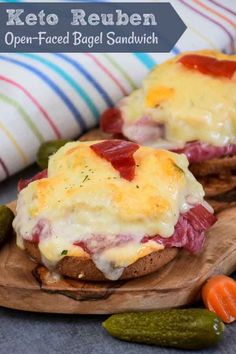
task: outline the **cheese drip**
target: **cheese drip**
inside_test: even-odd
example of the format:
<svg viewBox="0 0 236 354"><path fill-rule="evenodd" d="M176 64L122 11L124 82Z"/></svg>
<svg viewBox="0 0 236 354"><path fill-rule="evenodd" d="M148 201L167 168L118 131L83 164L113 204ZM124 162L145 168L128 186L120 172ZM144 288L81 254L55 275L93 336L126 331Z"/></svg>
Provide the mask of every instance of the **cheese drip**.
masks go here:
<svg viewBox="0 0 236 354"><path fill-rule="evenodd" d="M185 156L162 150L158 150L148 147L141 147L133 154L136 166L134 179L130 182L120 177L119 172L112 167L111 163L95 154L90 147L94 142L73 142L67 144L49 159L48 177L31 183L19 193L17 204L17 213L14 222L14 227L18 236L18 245L22 247L22 239L31 240L33 232L40 221L44 226L41 231L39 249L46 265L53 267L66 255L89 256L81 247L73 245L77 242L87 243L92 251L91 257L98 268L110 279L115 280L122 274L124 268L138 259L152 252L164 247L151 241L144 245L140 243L144 236L155 236L170 237L173 233L180 214L186 212L193 204L204 203L203 199L204 193L202 187L195 179L188 169L188 163Z"/></svg>

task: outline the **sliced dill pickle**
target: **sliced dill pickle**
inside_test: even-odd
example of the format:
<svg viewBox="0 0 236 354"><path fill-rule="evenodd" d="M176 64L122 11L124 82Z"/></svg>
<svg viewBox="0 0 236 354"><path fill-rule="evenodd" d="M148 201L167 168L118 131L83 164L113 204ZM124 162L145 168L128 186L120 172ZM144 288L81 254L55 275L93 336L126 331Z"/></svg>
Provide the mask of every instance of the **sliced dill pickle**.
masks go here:
<svg viewBox="0 0 236 354"><path fill-rule="evenodd" d="M149 312L131 313L117 314L113 315L104 322L103 326L109 333L109 334L122 340L143 343L152 344L160 346L194 350L209 347L217 344L224 330L224 323L213 313L204 309L172 309L174 310L155 311Z"/></svg>
<svg viewBox="0 0 236 354"><path fill-rule="evenodd" d="M14 214L11 209L10 210L7 206L1 205L0 206L0 247L6 241L11 234L12 232L12 223L14 218Z"/></svg>

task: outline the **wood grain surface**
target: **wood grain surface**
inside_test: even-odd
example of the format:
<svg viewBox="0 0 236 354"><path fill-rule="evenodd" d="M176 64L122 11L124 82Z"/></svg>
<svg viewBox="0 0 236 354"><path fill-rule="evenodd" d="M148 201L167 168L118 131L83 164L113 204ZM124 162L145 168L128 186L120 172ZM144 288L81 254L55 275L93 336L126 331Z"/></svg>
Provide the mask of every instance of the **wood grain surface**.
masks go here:
<svg viewBox="0 0 236 354"><path fill-rule="evenodd" d="M190 304L198 299L201 286L211 275L219 273L229 274L236 269L236 230L235 226L236 208L232 208L221 212L218 216L218 220L208 233L205 246L201 253L194 255L182 250L175 259L157 272L141 278L124 282L92 283L67 279L55 282L46 269L37 265L21 250L16 247L14 239L1 250L0 255L0 306L29 311L57 313L98 314L106 314L127 311L136 311L177 307ZM14 204L10 205L14 208Z"/></svg>

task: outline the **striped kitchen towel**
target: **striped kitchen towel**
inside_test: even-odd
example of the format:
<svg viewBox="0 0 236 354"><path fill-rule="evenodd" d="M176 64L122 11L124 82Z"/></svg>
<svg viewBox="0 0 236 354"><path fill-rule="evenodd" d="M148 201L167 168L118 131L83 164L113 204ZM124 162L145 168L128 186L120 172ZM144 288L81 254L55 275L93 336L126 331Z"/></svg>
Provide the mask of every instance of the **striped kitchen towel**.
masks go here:
<svg viewBox="0 0 236 354"><path fill-rule="evenodd" d="M221 50L228 53L234 52L236 45L236 0L173 0L170 1L185 23L188 28L171 52L167 54L154 53L102 54L77 53L73 54L0 54L0 181L30 164L35 160L35 156L40 144L47 140L61 138L73 138L85 131L97 125L100 114L105 108L114 105L118 99L127 94L140 85L141 81L153 66L183 51L208 48Z"/></svg>

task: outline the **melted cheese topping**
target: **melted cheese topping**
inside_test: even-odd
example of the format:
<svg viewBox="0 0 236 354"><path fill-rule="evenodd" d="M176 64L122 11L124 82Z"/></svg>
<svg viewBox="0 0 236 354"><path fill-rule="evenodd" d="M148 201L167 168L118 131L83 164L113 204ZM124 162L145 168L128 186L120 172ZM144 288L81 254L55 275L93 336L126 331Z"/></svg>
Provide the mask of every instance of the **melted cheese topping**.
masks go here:
<svg viewBox="0 0 236 354"><path fill-rule="evenodd" d="M179 218L179 214L188 210L191 205L203 202L204 193L202 187L188 170L188 163L185 156L162 150L156 150L149 147L141 147L134 153L134 157L136 165L135 176L131 182L121 178L118 171L112 167L111 163L97 155L90 147L94 142L73 142L67 144L49 159L48 177L31 183L20 192L17 203L17 214L13 224L18 236L18 245L22 247L22 239L31 240L34 229L39 221L44 222L45 226L40 237L39 247L45 264L49 267L54 265L64 256L62 251L67 250L67 255L90 256L79 247L72 244L81 241L88 242L93 252L91 256L97 267L110 279L116 279L121 275L124 268L149 253L164 248L151 240L145 245L141 244L142 238L146 235L151 236L160 235L164 237L170 237ZM121 240L120 244L115 244L117 240ZM125 242L121 242L123 238L127 238ZM105 245L105 250L100 249Z"/></svg>
<svg viewBox="0 0 236 354"><path fill-rule="evenodd" d="M121 110L124 121L123 134L132 140L154 146L161 146L166 148L183 146L187 141L199 140L216 146L220 146L231 143L236 143L236 74L230 79L222 77L215 77L203 74L196 70L188 69L180 63L178 63L179 58L187 53L184 53L156 67L148 76L144 81L142 87L134 92L129 96L120 101L119 107ZM143 141L144 135L139 132L141 125L145 126L147 120L165 125L165 141L160 141L160 134L154 134L154 129L151 125L152 133L146 135L146 141ZM236 61L236 55L230 56L218 52L206 51L198 51L193 53L212 57L222 60L231 60Z"/></svg>

